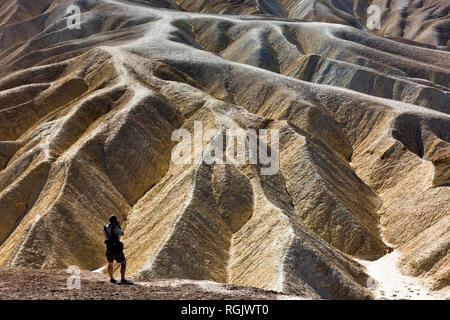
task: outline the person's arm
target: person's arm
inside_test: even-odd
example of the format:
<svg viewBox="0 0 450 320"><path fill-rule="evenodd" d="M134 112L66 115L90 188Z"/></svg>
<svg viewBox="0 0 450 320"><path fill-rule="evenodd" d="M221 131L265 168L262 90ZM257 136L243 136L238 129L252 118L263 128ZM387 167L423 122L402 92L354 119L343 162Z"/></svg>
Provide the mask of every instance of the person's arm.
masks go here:
<svg viewBox="0 0 450 320"><path fill-rule="evenodd" d="M119 224L118 222L117 224L117 230L119 235L123 236L124 234L124 233Z"/></svg>
<svg viewBox="0 0 450 320"><path fill-rule="evenodd" d="M103 232L105 237L105 240L108 239L108 236L105 230L105 228L103 228Z"/></svg>

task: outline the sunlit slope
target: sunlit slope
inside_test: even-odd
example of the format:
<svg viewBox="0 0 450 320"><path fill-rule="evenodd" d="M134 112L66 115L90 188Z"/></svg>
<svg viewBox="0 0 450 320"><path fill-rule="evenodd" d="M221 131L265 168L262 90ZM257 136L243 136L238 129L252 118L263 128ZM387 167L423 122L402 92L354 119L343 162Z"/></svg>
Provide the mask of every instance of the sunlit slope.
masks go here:
<svg viewBox="0 0 450 320"><path fill-rule="evenodd" d="M267 4L264 12L253 12L251 1L220 4L228 15L214 14L187 1L71 1L35 2L32 8L23 2L7 2L18 9L0 29L0 215L0 265L56 269L74 264L91 271L105 265L102 226L112 213L124 221L126 253L130 272L139 278L182 278L218 281L325 298L370 298L366 270L352 259L377 260L394 248L400 251L399 268L410 276L422 277L437 290L449 286L449 166L450 106L449 102L450 52L431 46L427 47L380 37L361 28L323 22L305 22L285 18L294 1ZM171 133L181 127L194 134L194 121L202 121L204 129L280 129L280 171L274 176L263 176L257 165L177 165L170 161L172 148ZM66 8L71 4L78 4L83 12L81 29L68 29ZM7 10L0 7L0 14L6 16Z"/></svg>

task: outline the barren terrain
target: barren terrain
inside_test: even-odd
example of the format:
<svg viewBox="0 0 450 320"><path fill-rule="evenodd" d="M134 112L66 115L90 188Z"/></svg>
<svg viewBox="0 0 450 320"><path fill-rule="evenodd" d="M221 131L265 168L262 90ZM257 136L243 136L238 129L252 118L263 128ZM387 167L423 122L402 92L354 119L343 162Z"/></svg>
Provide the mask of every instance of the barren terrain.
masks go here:
<svg viewBox="0 0 450 320"><path fill-rule="evenodd" d="M68 289L67 280L70 275L63 270L32 270L20 268L12 269L0 267L0 300L286 300L301 300L307 298L287 295L281 293L254 288L215 283L210 281L172 280L154 280L146 282L137 282L130 285L111 284L107 276L86 271L81 272L80 289Z"/></svg>
<svg viewBox="0 0 450 320"><path fill-rule="evenodd" d="M125 231L124 241L129 274L141 283L161 279L204 280L264 289L310 298L337 299L382 298L371 280L371 262L390 263L385 257L394 250L398 257L386 270L394 270L392 277L410 276L438 298L445 299L450 283L450 96L449 3L445 0L378 1L381 8L381 29L370 31L366 26L369 0L247 0L243 1L161 0L5 0L0 4L0 265L8 268L5 277L15 268L62 269L74 264L85 270L95 270L105 265L102 228L111 214L118 216ZM274 175L263 175L264 164L209 164L204 161L183 163L171 162L174 130L183 128L210 153L225 130L266 130L279 132L279 169ZM79 28L72 28L73 17L66 9L75 4L81 11ZM152 294L148 288L133 287L137 298ZM220 131L216 135L202 138L201 134L214 127ZM194 149L193 158L203 160L206 154ZM89 298L102 283L94 281ZM204 131L195 132L200 122Z"/></svg>

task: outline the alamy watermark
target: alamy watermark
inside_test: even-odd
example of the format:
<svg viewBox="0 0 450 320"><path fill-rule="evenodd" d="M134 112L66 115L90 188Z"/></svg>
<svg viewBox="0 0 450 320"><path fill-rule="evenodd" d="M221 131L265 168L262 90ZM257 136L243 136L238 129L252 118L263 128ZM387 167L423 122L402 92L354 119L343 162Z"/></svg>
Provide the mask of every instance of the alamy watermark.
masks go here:
<svg viewBox="0 0 450 320"><path fill-rule="evenodd" d="M381 17L382 9L379 5L371 4L367 9L367 18L366 25L368 29L373 30L377 29L377 30L381 29ZM81 16L81 8L77 5L70 5L66 11L67 14L71 14L67 17L67 26L69 30L77 29L81 29L81 23L82 25Z"/></svg>
<svg viewBox="0 0 450 320"><path fill-rule="evenodd" d="M187 129L182 128L175 130L172 134L172 141L180 142L173 148L171 159L174 164L199 164L203 162L210 165L217 164L229 164L242 165L246 164L261 165L261 175L274 175L278 173L279 169L279 129L258 129L258 133L256 129L235 129L219 130L214 128L203 131L203 123L200 121L194 121L194 133L193 138ZM204 149L203 142L209 142Z"/></svg>
<svg viewBox="0 0 450 320"><path fill-rule="evenodd" d="M76 5L72 5L67 8L66 14L70 14L67 19L67 28L71 30L76 29L81 29L81 8Z"/></svg>
<svg viewBox="0 0 450 320"><path fill-rule="evenodd" d="M378 286L378 282L373 278L369 276L366 281L366 287L370 289L374 289Z"/></svg>
<svg viewBox="0 0 450 320"><path fill-rule="evenodd" d="M381 16L382 10L380 6L373 4L367 8L367 20L366 25L368 29L373 30L377 29L377 30L381 29Z"/></svg>
<svg viewBox="0 0 450 320"><path fill-rule="evenodd" d="M80 290L81 288L81 270L78 266L74 265L71 266L70 266L66 269L66 273L70 274L70 275L67 279L66 285L68 290Z"/></svg>

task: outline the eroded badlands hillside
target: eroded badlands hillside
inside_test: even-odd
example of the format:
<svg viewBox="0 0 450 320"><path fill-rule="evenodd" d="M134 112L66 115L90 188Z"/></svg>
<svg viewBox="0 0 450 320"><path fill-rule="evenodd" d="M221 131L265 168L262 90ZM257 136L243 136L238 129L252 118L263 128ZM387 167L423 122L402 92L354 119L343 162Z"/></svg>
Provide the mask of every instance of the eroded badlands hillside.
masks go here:
<svg viewBox="0 0 450 320"><path fill-rule="evenodd" d="M313 297L362 299L372 297L373 281L361 261L376 261L393 250L400 255L397 264L403 274L419 278L434 291L450 288L450 100L449 1L379 1L383 9L380 30L369 31L366 27L368 1L248 0L244 1L160 0L8 0L0 3L0 262L2 266L52 269L75 265L91 271L105 265L102 226L112 213L123 222L129 271L136 279L179 278L230 283ZM259 165L174 164L171 160L173 130L184 128L194 135L195 122L202 121L204 129L278 129L280 134L279 171L274 175L262 175ZM68 6L77 4L82 12L80 29L68 28ZM212 148L213 138L203 142L206 149Z"/></svg>

